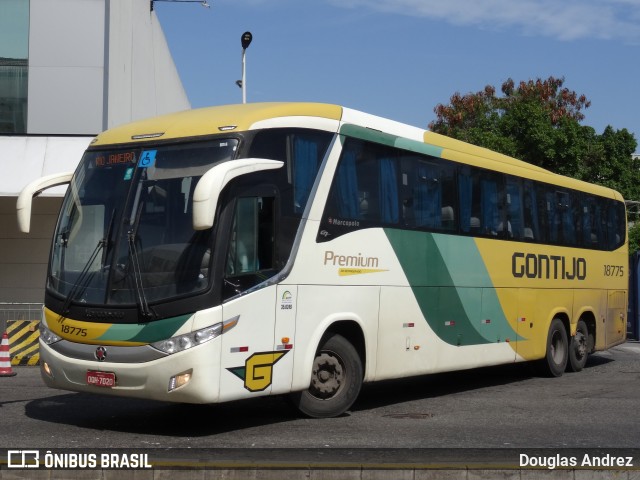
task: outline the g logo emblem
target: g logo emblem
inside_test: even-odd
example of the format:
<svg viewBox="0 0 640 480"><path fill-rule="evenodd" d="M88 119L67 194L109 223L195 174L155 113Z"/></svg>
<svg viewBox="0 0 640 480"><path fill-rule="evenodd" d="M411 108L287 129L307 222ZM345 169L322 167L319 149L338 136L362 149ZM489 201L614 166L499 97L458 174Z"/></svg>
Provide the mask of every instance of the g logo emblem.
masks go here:
<svg viewBox="0 0 640 480"><path fill-rule="evenodd" d="M229 371L244 381L244 386L248 391L253 392L262 391L271 385L272 381L273 367L288 351L284 351L262 352L251 355L245 362L245 367L228 368Z"/></svg>

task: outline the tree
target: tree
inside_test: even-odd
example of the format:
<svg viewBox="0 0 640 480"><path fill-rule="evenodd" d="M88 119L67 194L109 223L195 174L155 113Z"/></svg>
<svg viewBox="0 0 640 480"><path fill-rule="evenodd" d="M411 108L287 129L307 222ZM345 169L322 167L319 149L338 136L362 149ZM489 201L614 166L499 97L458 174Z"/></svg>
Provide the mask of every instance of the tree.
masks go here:
<svg viewBox="0 0 640 480"><path fill-rule="evenodd" d="M549 77L545 80L537 79L515 83L511 78L504 82L501 88L502 96L497 96L495 87L489 85L480 91L463 95L455 92L447 105L440 104L435 107L436 120L430 123L429 128L433 131L503 153L561 174L614 188L621 192L625 198L640 200L640 166L631 159L637 145L634 136L625 129L619 131L608 126L601 136L591 127L580 125L584 117L583 111L592 104L586 97L564 87L564 78Z"/></svg>
<svg viewBox="0 0 640 480"><path fill-rule="evenodd" d="M636 223L629 226L629 230L628 234L629 238L629 253L632 254L640 249L640 223Z"/></svg>

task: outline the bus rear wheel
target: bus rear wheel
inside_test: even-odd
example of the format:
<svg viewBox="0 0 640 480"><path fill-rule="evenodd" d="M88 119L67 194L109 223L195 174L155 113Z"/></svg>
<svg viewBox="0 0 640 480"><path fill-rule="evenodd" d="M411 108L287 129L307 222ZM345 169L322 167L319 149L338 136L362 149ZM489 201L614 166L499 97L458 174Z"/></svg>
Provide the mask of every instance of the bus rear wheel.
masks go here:
<svg viewBox="0 0 640 480"><path fill-rule="evenodd" d="M587 326L583 320L579 320L576 330L576 334L572 337L569 348L569 360L567 368L569 371L578 372L582 370L586 363L589 351L589 334Z"/></svg>
<svg viewBox="0 0 640 480"><path fill-rule="evenodd" d="M348 410L356 399L361 389L363 378L363 371L362 362L358 353L351 343L341 335L333 334L323 343L317 353L313 363L310 385L308 390L292 394L292 399L296 407L304 414L313 418L326 418L339 416Z"/></svg>
<svg viewBox="0 0 640 480"><path fill-rule="evenodd" d="M551 322L547 338L546 355L542 362L543 372L552 377L560 377L564 372L567 366L569 354L568 336L562 320L556 317Z"/></svg>

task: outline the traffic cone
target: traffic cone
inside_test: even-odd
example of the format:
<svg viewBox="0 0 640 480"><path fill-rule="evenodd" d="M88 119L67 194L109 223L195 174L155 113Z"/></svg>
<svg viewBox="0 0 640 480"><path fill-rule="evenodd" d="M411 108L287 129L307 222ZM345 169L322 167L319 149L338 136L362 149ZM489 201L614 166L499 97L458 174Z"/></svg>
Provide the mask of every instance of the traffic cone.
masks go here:
<svg viewBox="0 0 640 480"><path fill-rule="evenodd" d="M8 336L5 331L2 336L2 340L0 346L0 377L6 377L15 376L16 374L12 369L11 365L9 349L9 343Z"/></svg>

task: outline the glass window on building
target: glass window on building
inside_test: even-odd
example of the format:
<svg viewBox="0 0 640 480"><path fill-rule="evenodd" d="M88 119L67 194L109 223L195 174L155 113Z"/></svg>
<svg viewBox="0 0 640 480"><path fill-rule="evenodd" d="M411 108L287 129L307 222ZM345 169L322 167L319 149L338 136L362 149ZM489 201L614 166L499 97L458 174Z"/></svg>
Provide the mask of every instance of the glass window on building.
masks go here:
<svg viewBox="0 0 640 480"><path fill-rule="evenodd" d="M27 125L28 54L29 24L29 0L0 0L0 134L26 133Z"/></svg>

